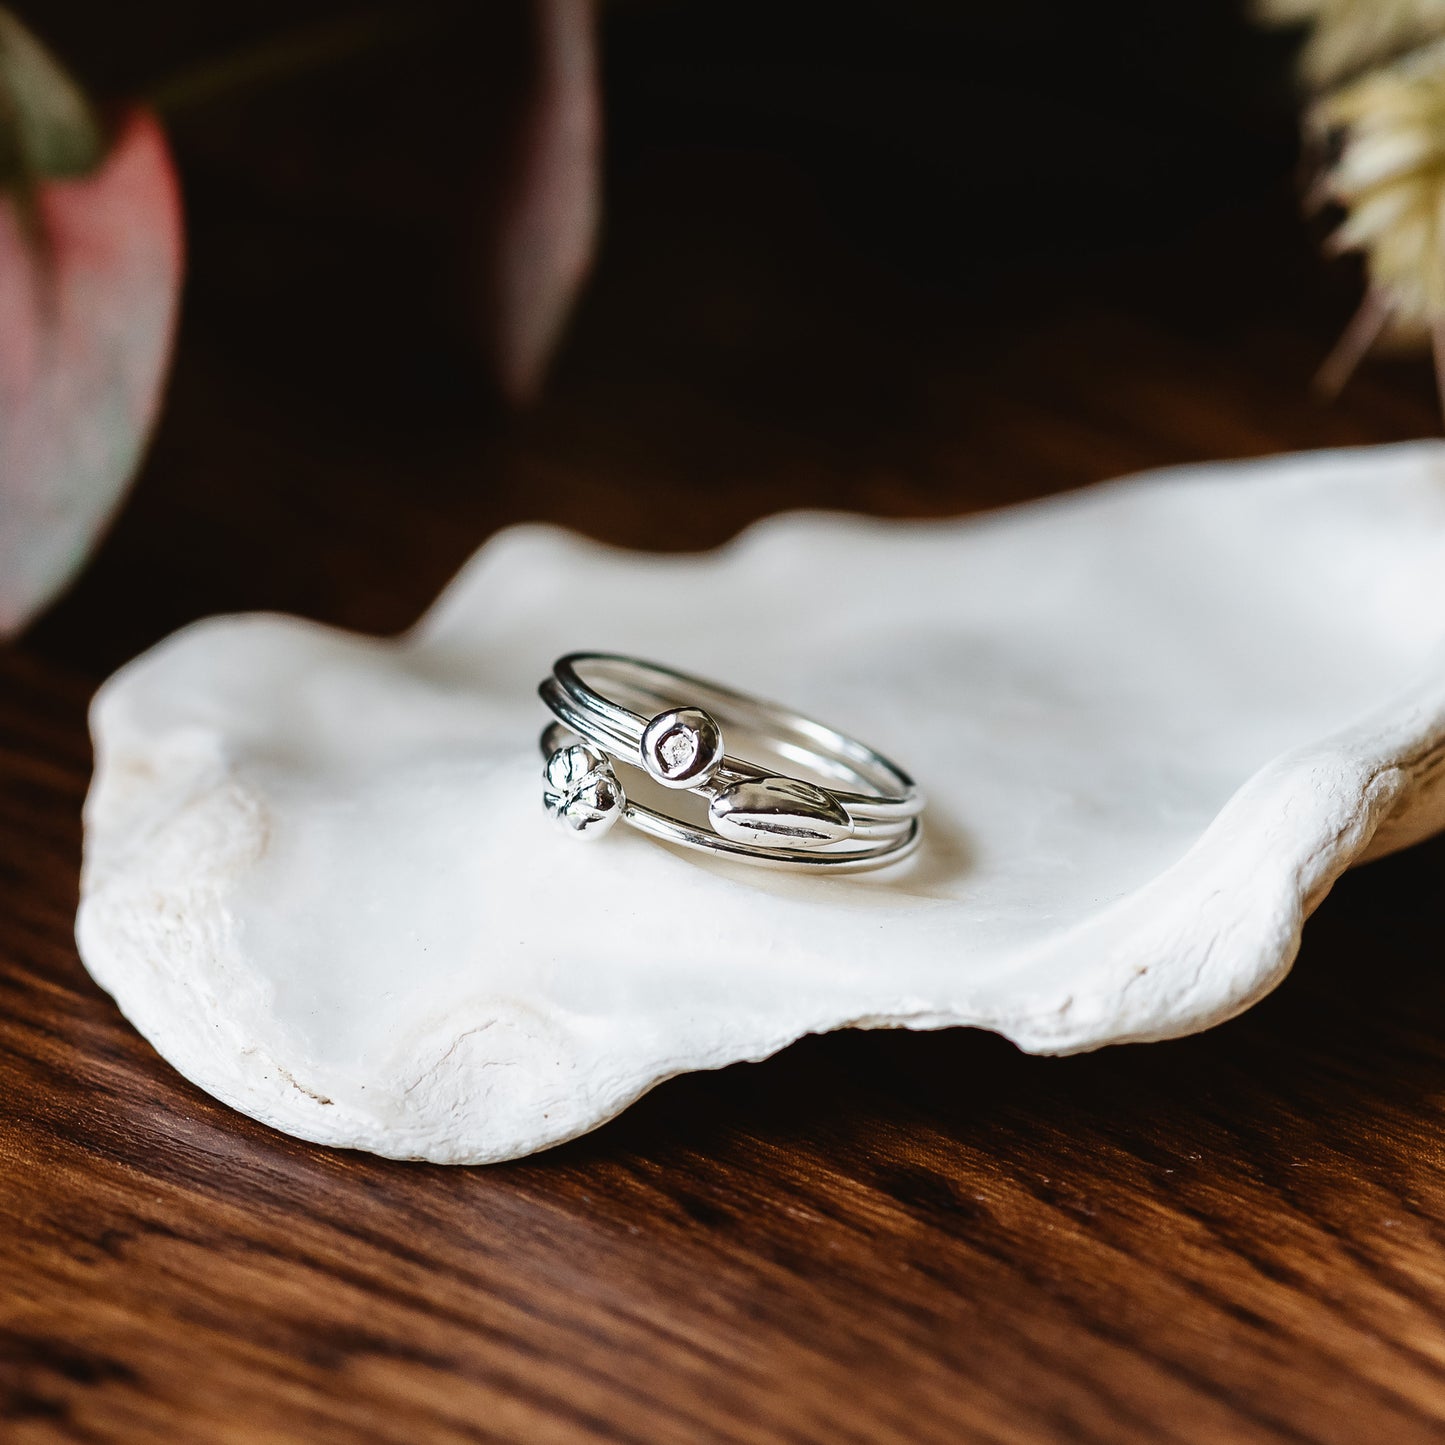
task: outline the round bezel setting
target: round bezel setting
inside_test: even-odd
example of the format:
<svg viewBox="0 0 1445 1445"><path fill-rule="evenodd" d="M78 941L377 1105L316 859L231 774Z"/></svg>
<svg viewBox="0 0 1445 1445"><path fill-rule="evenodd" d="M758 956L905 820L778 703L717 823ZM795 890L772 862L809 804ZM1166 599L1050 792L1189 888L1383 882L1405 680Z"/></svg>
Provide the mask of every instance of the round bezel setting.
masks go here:
<svg viewBox="0 0 1445 1445"><path fill-rule="evenodd" d="M653 717L644 730L641 741L641 755L647 774L664 787L674 789L695 789L707 783L717 771L724 758L724 746L720 726L709 713L697 707L683 707L666 711Z"/></svg>

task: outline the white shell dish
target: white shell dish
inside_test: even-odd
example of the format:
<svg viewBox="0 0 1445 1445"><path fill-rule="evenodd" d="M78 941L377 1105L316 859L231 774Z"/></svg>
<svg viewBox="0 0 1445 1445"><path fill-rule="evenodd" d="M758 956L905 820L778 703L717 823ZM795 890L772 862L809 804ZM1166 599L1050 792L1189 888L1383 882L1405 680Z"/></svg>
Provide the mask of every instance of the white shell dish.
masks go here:
<svg viewBox="0 0 1445 1445"><path fill-rule="evenodd" d="M270 614L217 618L187 628L120 671L93 705L97 768L88 804L78 941L87 968L166 1059L207 1091L257 1119L309 1140L458 1164L516 1157L595 1127L667 1076L765 1056L805 1033L854 1026L983 1026L1041 1053L1185 1034L1234 1015L1276 985L1295 957L1303 921L1346 866L1445 826L1445 446L1422 444L1164 472L957 523L896 524L829 515L780 516L708 556L643 557L540 526L510 530L486 545L414 631L397 641L365 638ZM537 685L559 653L590 648L633 653L783 701L870 742L914 773L929 799L923 847L911 861L870 876L795 876L680 852L619 826L595 844L580 844L543 809Z"/></svg>

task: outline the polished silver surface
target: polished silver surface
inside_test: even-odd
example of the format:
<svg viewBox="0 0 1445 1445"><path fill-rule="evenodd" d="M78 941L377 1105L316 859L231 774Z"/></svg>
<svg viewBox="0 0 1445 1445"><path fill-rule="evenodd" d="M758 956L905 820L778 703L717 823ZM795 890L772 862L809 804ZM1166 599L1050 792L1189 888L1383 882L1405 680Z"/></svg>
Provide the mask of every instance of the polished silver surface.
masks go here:
<svg viewBox="0 0 1445 1445"><path fill-rule="evenodd" d="M699 707L684 707L661 712L647 723L641 738L641 753L644 765L650 776L664 787L675 789L693 789L703 786L715 775L724 757L722 734L717 721Z"/></svg>
<svg viewBox="0 0 1445 1445"><path fill-rule="evenodd" d="M557 719L544 730L540 743L547 760L543 798L551 814L580 837L603 834L617 818L666 842L775 867L860 871L900 861L920 843L923 799L904 770L868 746L802 714L660 665L614 654L578 653L561 658L538 691ZM726 751L724 732L735 732L777 761L769 768ZM619 780L613 765L639 770L640 782L663 790L655 803L644 802ZM707 805L684 805L684 792ZM670 791L680 794L676 807L666 802ZM793 767L810 776L794 778Z"/></svg>
<svg viewBox="0 0 1445 1445"><path fill-rule="evenodd" d="M581 743L559 746L550 752L544 770L543 804L552 816L578 836L591 840L602 837L623 814L627 800L607 756Z"/></svg>
<svg viewBox="0 0 1445 1445"><path fill-rule="evenodd" d="M786 840L800 848L820 847L850 839L855 831L852 818L830 793L818 786L795 779L774 777L744 780L732 785L711 799L708 812L713 828L723 837L760 846L774 846L778 840Z"/></svg>

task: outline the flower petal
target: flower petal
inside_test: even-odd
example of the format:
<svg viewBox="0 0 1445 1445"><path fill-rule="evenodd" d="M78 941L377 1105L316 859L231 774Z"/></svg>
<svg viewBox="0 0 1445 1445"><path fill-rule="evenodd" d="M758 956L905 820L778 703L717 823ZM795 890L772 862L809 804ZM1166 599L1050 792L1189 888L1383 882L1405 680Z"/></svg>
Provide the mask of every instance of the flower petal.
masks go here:
<svg viewBox="0 0 1445 1445"><path fill-rule="evenodd" d="M513 402L526 402L536 394L579 287L590 269L600 214L599 152L601 128L593 0L536 0L539 54L535 87L520 141L520 160L512 192L500 217L496 251L496 319L490 343L501 388Z"/></svg>
<svg viewBox="0 0 1445 1445"><path fill-rule="evenodd" d="M0 196L0 637L17 632L72 579L108 521L138 462L157 410L172 346L183 260L180 195L167 144L154 116L139 110L125 120L105 161L87 178L46 180L34 188L27 219L14 196Z"/></svg>

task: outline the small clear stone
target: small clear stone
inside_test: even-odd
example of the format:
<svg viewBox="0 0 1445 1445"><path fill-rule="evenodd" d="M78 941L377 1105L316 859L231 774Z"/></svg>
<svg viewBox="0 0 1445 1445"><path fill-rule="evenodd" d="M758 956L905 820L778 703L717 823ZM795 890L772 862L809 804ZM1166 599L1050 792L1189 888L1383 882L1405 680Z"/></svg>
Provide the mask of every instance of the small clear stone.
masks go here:
<svg viewBox="0 0 1445 1445"><path fill-rule="evenodd" d="M658 751L667 771L674 774L689 766L697 756L698 742L696 735L689 730L678 728L667 734L660 742Z"/></svg>

